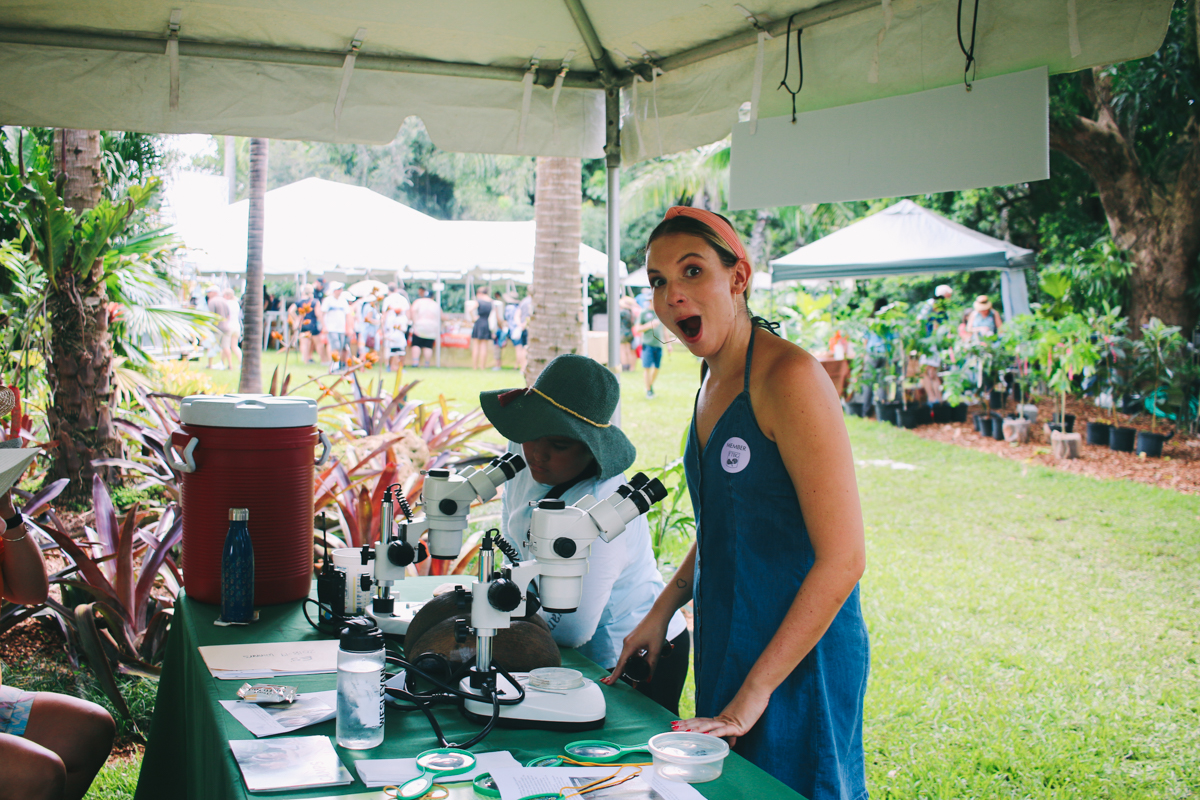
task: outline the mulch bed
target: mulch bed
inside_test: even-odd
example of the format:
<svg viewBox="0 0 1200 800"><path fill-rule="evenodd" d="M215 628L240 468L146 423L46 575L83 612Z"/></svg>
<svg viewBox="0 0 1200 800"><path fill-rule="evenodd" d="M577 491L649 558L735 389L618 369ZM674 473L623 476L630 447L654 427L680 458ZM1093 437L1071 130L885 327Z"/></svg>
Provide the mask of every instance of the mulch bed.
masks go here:
<svg viewBox="0 0 1200 800"><path fill-rule="evenodd" d="M1164 445L1163 458L1148 458L1086 443L1085 422L1090 421L1108 421L1107 412L1077 400L1068 400L1067 413L1076 415L1075 432L1082 434L1081 458L1068 460L1055 459L1050 453L1050 441L1042 426L1056 411L1050 402L1039 403L1039 414L1030 444L1018 444L995 440L976 433L972 422L928 425L919 427L912 432L924 438L989 452L1009 459L1038 464L1065 471L1107 479L1131 480L1189 494L1200 494L1200 438L1183 439L1178 435ZM1118 414L1118 424L1149 431L1149 420L1145 414L1135 418ZM1160 421L1157 431L1165 434L1171 430L1170 423ZM969 413L981 413L985 410L974 405Z"/></svg>

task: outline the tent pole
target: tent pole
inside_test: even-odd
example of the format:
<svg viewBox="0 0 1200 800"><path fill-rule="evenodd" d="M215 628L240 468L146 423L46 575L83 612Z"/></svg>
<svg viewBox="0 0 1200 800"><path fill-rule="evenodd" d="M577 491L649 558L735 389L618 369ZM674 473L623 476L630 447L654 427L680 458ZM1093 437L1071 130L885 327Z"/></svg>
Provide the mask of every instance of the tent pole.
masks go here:
<svg viewBox="0 0 1200 800"><path fill-rule="evenodd" d="M619 373L619 309L618 305L621 277L619 273L621 242L619 197L621 151L619 135L620 107L620 89L614 86L606 89L606 128L607 132L606 157L607 266L606 285L608 325L608 367Z"/></svg>

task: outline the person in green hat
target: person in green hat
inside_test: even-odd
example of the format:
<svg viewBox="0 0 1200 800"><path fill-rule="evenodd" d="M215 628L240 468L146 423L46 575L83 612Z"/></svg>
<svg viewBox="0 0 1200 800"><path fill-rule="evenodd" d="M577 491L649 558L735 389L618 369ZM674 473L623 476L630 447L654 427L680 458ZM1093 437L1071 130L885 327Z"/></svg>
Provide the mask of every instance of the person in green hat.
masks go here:
<svg viewBox="0 0 1200 800"><path fill-rule="evenodd" d="M509 451L523 454L528 467L505 484L501 512L502 535L520 551L523 560L532 557L526 540L531 521L531 501L557 497L569 505L589 494L604 500L626 481L624 474L637 456L634 446L611 419L619 401L620 389L617 379L606 367L587 357L569 354L557 357L548 364L531 388L485 391L480 396L482 411L509 443ZM647 519L639 515L613 542L594 541L579 608L572 614L543 614L558 645L573 647L598 664L611 670L617 663L624 639L650 610L664 586L654 558ZM659 660L651 681L637 685L639 690L675 714L689 665L690 639L683 617L676 611L667 628L670 652Z"/></svg>

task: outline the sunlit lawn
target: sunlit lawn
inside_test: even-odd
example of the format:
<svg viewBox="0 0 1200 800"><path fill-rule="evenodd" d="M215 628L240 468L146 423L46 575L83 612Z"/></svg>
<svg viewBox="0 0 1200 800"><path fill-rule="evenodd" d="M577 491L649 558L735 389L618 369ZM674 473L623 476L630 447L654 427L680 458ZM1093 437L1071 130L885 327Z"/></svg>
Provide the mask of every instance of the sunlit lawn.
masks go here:
<svg viewBox="0 0 1200 800"><path fill-rule="evenodd" d="M1180 798L1200 794L1200 499L1133 483L1105 482L1005 460L924 439L868 421L850 420L859 481L867 528L868 566L861 593L872 639L872 670L867 699L865 735L869 788L874 798ZM639 449L638 468L660 465L676 457L698 379L698 363L679 349L666 358L654 399L645 399L640 367L623 376L622 424ZM463 409L475 404L479 390L520 385L514 370L409 369L403 377L422 379L415 396L454 398ZM687 542L670 543L663 557L677 562ZM118 787L93 797L125 797ZM894 470L884 459L915 467ZM279 358L267 356L267 377Z"/></svg>

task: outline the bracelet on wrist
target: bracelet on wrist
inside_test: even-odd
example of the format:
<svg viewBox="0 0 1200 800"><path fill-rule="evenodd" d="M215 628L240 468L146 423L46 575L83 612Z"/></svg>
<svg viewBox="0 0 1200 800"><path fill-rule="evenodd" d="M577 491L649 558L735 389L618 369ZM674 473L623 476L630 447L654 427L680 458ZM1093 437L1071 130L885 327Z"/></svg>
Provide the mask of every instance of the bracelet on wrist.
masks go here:
<svg viewBox="0 0 1200 800"><path fill-rule="evenodd" d="M12 517L5 518L4 521L6 529L11 530L24 524L24 515L19 510L14 513Z"/></svg>

